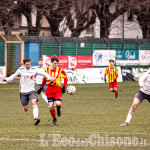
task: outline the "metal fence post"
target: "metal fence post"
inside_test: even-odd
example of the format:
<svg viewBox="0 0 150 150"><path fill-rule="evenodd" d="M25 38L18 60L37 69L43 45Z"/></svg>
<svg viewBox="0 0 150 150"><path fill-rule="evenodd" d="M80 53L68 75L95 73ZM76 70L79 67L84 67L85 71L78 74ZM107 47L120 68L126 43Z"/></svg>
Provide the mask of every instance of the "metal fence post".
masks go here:
<svg viewBox="0 0 150 150"><path fill-rule="evenodd" d="M73 36L72 38L75 43L75 54L77 57L78 53L77 55L77 50L78 44L74 38Z"/></svg>
<svg viewBox="0 0 150 150"><path fill-rule="evenodd" d="M41 42L41 56L44 55L44 42Z"/></svg>
<svg viewBox="0 0 150 150"><path fill-rule="evenodd" d="M61 41L58 40L57 37L54 37L56 41L57 41L59 45L59 49L58 50L59 56L61 56Z"/></svg>
<svg viewBox="0 0 150 150"><path fill-rule="evenodd" d="M105 37L104 40L107 44L107 48L109 51L109 43L106 39Z"/></svg>

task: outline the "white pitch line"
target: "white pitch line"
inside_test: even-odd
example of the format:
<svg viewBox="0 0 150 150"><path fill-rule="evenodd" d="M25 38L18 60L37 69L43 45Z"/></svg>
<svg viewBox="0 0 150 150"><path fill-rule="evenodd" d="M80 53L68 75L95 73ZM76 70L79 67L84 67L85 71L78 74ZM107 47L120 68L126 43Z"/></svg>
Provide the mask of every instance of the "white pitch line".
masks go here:
<svg viewBox="0 0 150 150"><path fill-rule="evenodd" d="M4 138L0 138L0 141L33 141L38 142L43 140L28 139L24 139L20 138L21 139L16 139Z"/></svg>

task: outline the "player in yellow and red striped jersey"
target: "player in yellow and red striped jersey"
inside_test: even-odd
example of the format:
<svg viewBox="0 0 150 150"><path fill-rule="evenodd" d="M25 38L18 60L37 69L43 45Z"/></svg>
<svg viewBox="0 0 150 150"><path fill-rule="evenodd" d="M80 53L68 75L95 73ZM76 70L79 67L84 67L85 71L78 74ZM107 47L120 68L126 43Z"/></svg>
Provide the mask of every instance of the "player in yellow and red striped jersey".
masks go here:
<svg viewBox="0 0 150 150"><path fill-rule="evenodd" d="M104 79L106 83L106 74L108 77L109 87L111 92L115 92L115 96L117 101L118 99L118 94L117 85L118 71L117 67L114 66L114 60L109 60L110 66L107 67L105 71Z"/></svg>
<svg viewBox="0 0 150 150"><path fill-rule="evenodd" d="M60 111L62 99L62 93L65 93L65 88L67 85L67 76L65 72L62 68L58 67L58 64L59 60L57 56L55 55L51 57L51 66L47 67L45 70L45 72L49 74L52 79L53 80L48 80L45 78L43 78L43 81L41 87L37 92L39 95L42 90L46 82L47 82L48 87L46 91L46 96L47 94L48 101L50 112L51 116L52 114L53 120L52 125L55 125L57 122L54 106L54 100L57 108L57 112L58 118L61 114L61 111ZM61 78L62 78L64 79L64 83L62 89L61 86Z"/></svg>

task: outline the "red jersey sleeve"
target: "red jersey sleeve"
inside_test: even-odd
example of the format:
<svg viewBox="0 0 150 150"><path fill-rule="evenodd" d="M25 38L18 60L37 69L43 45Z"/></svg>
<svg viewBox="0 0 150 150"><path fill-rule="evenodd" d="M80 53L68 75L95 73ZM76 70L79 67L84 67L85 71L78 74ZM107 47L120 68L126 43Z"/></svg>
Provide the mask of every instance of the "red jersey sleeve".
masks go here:
<svg viewBox="0 0 150 150"><path fill-rule="evenodd" d="M64 80L64 82L63 86L66 87L67 85L67 80L68 82L67 76L64 70L61 71L61 76Z"/></svg>
<svg viewBox="0 0 150 150"><path fill-rule="evenodd" d="M106 74L108 73L108 66L105 71L104 78L106 78Z"/></svg>
<svg viewBox="0 0 150 150"><path fill-rule="evenodd" d="M43 88L46 83L46 79L44 78L43 77L43 81L41 85L41 88Z"/></svg>

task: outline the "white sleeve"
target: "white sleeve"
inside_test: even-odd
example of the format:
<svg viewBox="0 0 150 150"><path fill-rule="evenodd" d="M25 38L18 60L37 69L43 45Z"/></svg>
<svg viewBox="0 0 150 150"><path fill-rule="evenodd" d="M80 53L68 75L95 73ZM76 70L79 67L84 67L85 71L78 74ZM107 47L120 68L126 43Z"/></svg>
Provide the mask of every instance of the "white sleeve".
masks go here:
<svg viewBox="0 0 150 150"><path fill-rule="evenodd" d="M148 73L146 73L140 78L139 83L140 87L144 85L144 83L148 76Z"/></svg>
<svg viewBox="0 0 150 150"><path fill-rule="evenodd" d="M20 75L20 69L18 69L15 73L10 76L11 77L6 78L7 82L9 82L15 78L16 77Z"/></svg>
<svg viewBox="0 0 150 150"><path fill-rule="evenodd" d="M51 78L49 74L43 71L38 71L37 69L36 74L41 75L45 77L49 80L51 80Z"/></svg>

